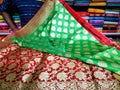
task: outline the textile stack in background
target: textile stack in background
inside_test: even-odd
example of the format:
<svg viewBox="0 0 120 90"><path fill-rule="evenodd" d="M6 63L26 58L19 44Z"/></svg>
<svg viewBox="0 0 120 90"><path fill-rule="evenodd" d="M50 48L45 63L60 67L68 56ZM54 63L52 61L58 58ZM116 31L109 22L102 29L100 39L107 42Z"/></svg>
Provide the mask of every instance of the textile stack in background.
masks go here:
<svg viewBox="0 0 120 90"><path fill-rule="evenodd" d="M89 16L89 12L85 11L83 11L79 12L81 11L77 12L78 14L88 22Z"/></svg>
<svg viewBox="0 0 120 90"><path fill-rule="evenodd" d="M65 0L65 3L66 1L69 5L73 5L74 1L75 0Z"/></svg>
<svg viewBox="0 0 120 90"><path fill-rule="evenodd" d="M9 33L9 27L3 18L1 14L0 16L0 33Z"/></svg>
<svg viewBox="0 0 120 90"><path fill-rule="evenodd" d="M120 14L120 13L119 9L115 8L116 7L113 8L107 7L105 11L105 15L106 15L103 28L103 33L118 33L119 31L118 32L119 23L118 25Z"/></svg>
<svg viewBox="0 0 120 90"><path fill-rule="evenodd" d="M91 0L91 2L89 6L106 6L106 0Z"/></svg>
<svg viewBox="0 0 120 90"><path fill-rule="evenodd" d="M4 38L5 36L5 35L9 34L9 27L4 20L1 14L0 16L0 40Z"/></svg>
<svg viewBox="0 0 120 90"><path fill-rule="evenodd" d="M94 6L105 6L106 4L106 0L91 0L91 2L89 6L92 6L88 8L88 12L90 13L89 23L91 24L97 29L101 32L102 32L104 21L105 14L105 10L104 7L91 7Z"/></svg>
<svg viewBox="0 0 120 90"><path fill-rule="evenodd" d="M119 20L117 28L118 32L120 32L120 17L119 15Z"/></svg>
<svg viewBox="0 0 120 90"><path fill-rule="evenodd" d="M88 13L86 7L88 7L91 1L92 0L74 0L74 2L73 6L78 8L76 8L76 9L78 14L88 22L89 16L89 11ZM81 10L79 10L79 9L80 9ZM77 9L78 9L78 10L77 10Z"/></svg>
<svg viewBox="0 0 120 90"><path fill-rule="evenodd" d="M74 8L75 6L77 7L79 6L78 10L76 7L76 9L79 15L85 19L97 29L101 32L104 33L119 33L120 31L120 8L117 6L120 6L119 3L120 5L120 0L75 0L74 3ZM86 8L88 9L85 9Z"/></svg>
<svg viewBox="0 0 120 90"><path fill-rule="evenodd" d="M0 40L5 37L5 36L10 34L10 30L11 30L7 23L6 22L3 18L1 14L0 17ZM12 16L14 17L12 17L15 23L18 27L19 29L21 27L20 22L20 18L18 14L17 13Z"/></svg>
<svg viewBox="0 0 120 90"><path fill-rule="evenodd" d="M120 0L107 0L107 6L120 6Z"/></svg>
<svg viewBox="0 0 120 90"><path fill-rule="evenodd" d="M92 0L74 0L74 5L77 6L89 6L89 5L91 1Z"/></svg>
<svg viewBox="0 0 120 90"><path fill-rule="evenodd" d="M16 12L12 17L14 21L18 28L21 28L20 19L20 17L18 13Z"/></svg>
<svg viewBox="0 0 120 90"><path fill-rule="evenodd" d="M97 29L101 32L102 32L104 21L105 12L104 14L105 10L104 9L94 8L88 8L88 11L90 14L88 22L91 24Z"/></svg>

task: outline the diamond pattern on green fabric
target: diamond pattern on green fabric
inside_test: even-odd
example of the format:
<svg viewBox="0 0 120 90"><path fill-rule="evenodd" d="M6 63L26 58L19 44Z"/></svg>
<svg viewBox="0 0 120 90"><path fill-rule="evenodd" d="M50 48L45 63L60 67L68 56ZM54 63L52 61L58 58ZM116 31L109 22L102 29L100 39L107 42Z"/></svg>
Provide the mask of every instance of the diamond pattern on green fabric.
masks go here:
<svg viewBox="0 0 120 90"><path fill-rule="evenodd" d="M13 37L13 42L15 42L19 44L20 46L34 49L49 53L63 56L68 57L75 59L79 59L87 63L96 65L107 69L116 72L120 72L120 66L119 68L120 62L120 51L116 50L116 48L103 45L98 41L82 26L77 22L74 18L65 8L61 3L57 2L57 3L54 8L43 23L37 26L36 27L31 34L28 35L21 38L15 37L14 39Z"/></svg>

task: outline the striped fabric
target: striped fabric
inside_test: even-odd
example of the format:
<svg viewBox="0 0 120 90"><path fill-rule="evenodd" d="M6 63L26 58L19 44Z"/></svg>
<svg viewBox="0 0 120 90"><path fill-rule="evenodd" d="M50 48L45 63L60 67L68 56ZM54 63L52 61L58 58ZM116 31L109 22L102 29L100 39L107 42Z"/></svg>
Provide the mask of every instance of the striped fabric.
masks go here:
<svg viewBox="0 0 120 90"><path fill-rule="evenodd" d="M11 8L11 6L16 6L18 9L21 19L21 25L24 26L34 15L37 11L42 5L43 3L39 1L33 0L4 0L2 5L0 7L0 11L8 11L9 8Z"/></svg>

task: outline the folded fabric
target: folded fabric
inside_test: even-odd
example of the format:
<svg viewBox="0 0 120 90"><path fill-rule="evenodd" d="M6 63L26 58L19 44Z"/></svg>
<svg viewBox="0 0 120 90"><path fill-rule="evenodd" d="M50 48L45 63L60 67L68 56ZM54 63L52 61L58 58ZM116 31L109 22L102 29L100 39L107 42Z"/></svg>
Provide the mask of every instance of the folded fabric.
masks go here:
<svg viewBox="0 0 120 90"><path fill-rule="evenodd" d="M118 33L118 31L116 30L104 30L103 28L102 33Z"/></svg>
<svg viewBox="0 0 120 90"><path fill-rule="evenodd" d="M107 3L107 6L120 6L120 3L113 4L111 3Z"/></svg>
<svg viewBox="0 0 120 90"><path fill-rule="evenodd" d="M118 25L110 24L104 24L104 27L109 27L114 28Z"/></svg>
<svg viewBox="0 0 120 90"><path fill-rule="evenodd" d="M103 1L107 1L105 0L91 0L96 2L99 1L97 2Z"/></svg>
<svg viewBox="0 0 120 90"><path fill-rule="evenodd" d="M2 15L0 15L0 20L3 19Z"/></svg>
<svg viewBox="0 0 120 90"><path fill-rule="evenodd" d="M107 14L119 14L119 11L118 10L114 10L106 9L105 12Z"/></svg>
<svg viewBox="0 0 120 90"><path fill-rule="evenodd" d="M89 16L89 12L76 12L81 16Z"/></svg>
<svg viewBox="0 0 120 90"><path fill-rule="evenodd" d="M104 24L111 24L118 25L118 22L112 21L104 21Z"/></svg>
<svg viewBox="0 0 120 90"><path fill-rule="evenodd" d="M90 15L88 16L105 16L105 14L103 13L89 13Z"/></svg>
<svg viewBox="0 0 120 90"><path fill-rule="evenodd" d="M9 28L1 28L0 26L0 34L4 32L5 34L5 32L9 32ZM4 34L3 36L5 36ZM2 35L1 34L1 36L2 36Z"/></svg>
<svg viewBox="0 0 120 90"><path fill-rule="evenodd" d="M106 16L111 17L119 17L120 15L119 14L107 13L106 12Z"/></svg>
<svg viewBox="0 0 120 90"><path fill-rule="evenodd" d="M79 59L87 63L89 59L91 61L93 62L89 64L93 64L107 69L111 71L119 74L120 67L119 66L120 51L119 50L120 48L111 41L97 30L88 23L83 19L65 3L63 4L62 4L59 2L57 2L54 7L55 8L49 8L51 9L46 16L46 14L43 15L43 16L39 16L43 14L37 14L40 18L44 16L44 17L45 21L41 22L42 23L35 24L37 22L34 22L34 25L36 25L34 28L33 23L28 25L32 27L30 28L28 33L26 26L26 30L21 30L20 35L22 35L24 36L17 37L19 36L14 36L16 37L12 38L12 42L16 43L22 47L25 47L34 49L39 50L44 52L71 58L75 59ZM39 20L37 16L34 21ZM45 11L41 13L47 13ZM20 33L16 34L14 35L19 35L19 34ZM9 39L7 36L6 40ZM30 32L30 29L31 30L33 31ZM26 35L24 34L29 33ZM84 43L84 47L83 45Z"/></svg>
<svg viewBox="0 0 120 90"><path fill-rule="evenodd" d="M89 20L89 24L90 23L93 25L98 25L96 24L103 25L104 24L104 20Z"/></svg>
<svg viewBox="0 0 120 90"><path fill-rule="evenodd" d="M91 6L106 6L106 2L92 2L88 5Z"/></svg>
<svg viewBox="0 0 120 90"><path fill-rule="evenodd" d="M108 2L120 2L120 0L105 0Z"/></svg>
<svg viewBox="0 0 120 90"><path fill-rule="evenodd" d="M105 17L101 16L90 16L89 19L92 20L104 20Z"/></svg>
<svg viewBox="0 0 120 90"><path fill-rule="evenodd" d="M46 1L42 7L35 15L30 22L29 22L22 28L18 31L9 35L0 42L0 71L1 69L0 78L0 88L3 90L54 90L52 89L61 90L84 90L91 89L96 90L99 88L102 90L116 89L120 89L119 81L113 76L112 72L120 74L120 47L105 36L88 23L77 13L72 9L63 1L46 0Z"/></svg>
<svg viewBox="0 0 120 90"><path fill-rule="evenodd" d="M88 12L95 13L104 13L106 11L103 9L92 8L88 8Z"/></svg>
<svg viewBox="0 0 120 90"><path fill-rule="evenodd" d="M89 6L89 3L74 3L74 6Z"/></svg>
<svg viewBox="0 0 120 90"><path fill-rule="evenodd" d="M108 21L112 21L115 22L113 21L118 22L119 20L119 18L117 17L105 17L104 21L105 20Z"/></svg>
<svg viewBox="0 0 120 90"><path fill-rule="evenodd" d="M0 22L0 26L7 26L9 25L5 22Z"/></svg>

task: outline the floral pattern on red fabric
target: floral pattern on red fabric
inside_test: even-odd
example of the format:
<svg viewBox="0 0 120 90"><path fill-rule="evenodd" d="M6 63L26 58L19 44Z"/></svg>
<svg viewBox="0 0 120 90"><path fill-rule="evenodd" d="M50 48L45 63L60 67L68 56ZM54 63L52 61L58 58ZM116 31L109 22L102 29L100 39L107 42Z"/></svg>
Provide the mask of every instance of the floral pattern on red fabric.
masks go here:
<svg viewBox="0 0 120 90"><path fill-rule="evenodd" d="M6 48L2 50L1 49L0 56L0 89L3 90L49 90L109 90L120 90L120 82L115 79L112 74L112 73L104 69L91 65L86 64L82 62L79 60L73 60L69 58L65 58L63 57L57 56L50 54L43 53L38 51L26 48L21 48L19 47L15 44L11 44Z"/></svg>

